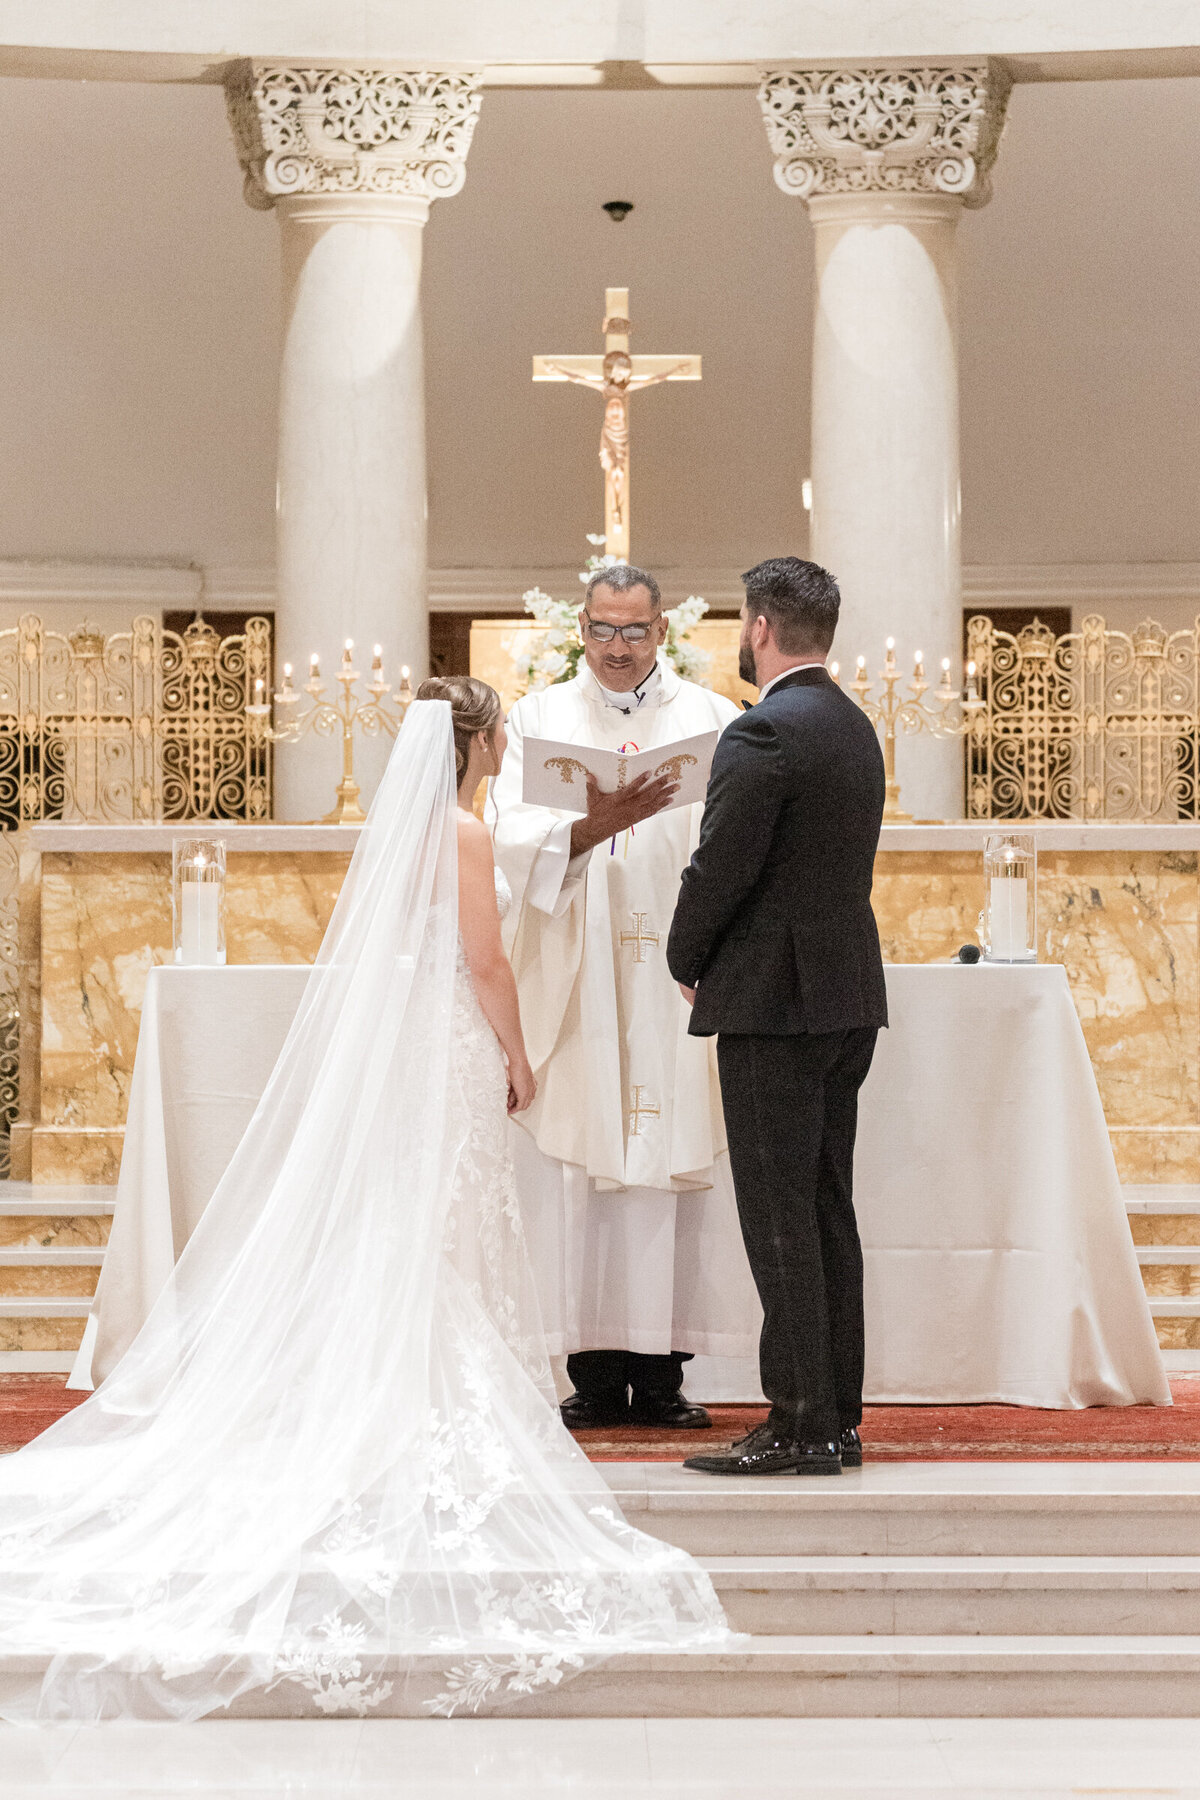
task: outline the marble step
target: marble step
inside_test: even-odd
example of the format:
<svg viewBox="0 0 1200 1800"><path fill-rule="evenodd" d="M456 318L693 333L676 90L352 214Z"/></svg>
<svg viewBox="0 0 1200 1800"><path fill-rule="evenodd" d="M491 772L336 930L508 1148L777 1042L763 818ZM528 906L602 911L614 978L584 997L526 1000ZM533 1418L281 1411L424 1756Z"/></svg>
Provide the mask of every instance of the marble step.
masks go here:
<svg viewBox="0 0 1200 1800"><path fill-rule="evenodd" d="M1143 1214L1194 1215L1200 1214L1200 1184L1181 1184L1125 1185L1122 1190L1127 1213L1131 1215Z"/></svg>
<svg viewBox="0 0 1200 1800"><path fill-rule="evenodd" d="M560 1718L953 1716L1093 1716L1146 1718L1195 1715L1200 1687L1200 1636L869 1636L763 1635L722 1651L623 1654L504 1709L508 1717ZM311 1712L311 1701L288 1683L245 1695L229 1709L234 1717L288 1717ZM403 1670L396 1670L391 1694L371 1710L371 1719L386 1717L402 1705Z"/></svg>
<svg viewBox="0 0 1200 1800"><path fill-rule="evenodd" d="M0 1183L0 1217L9 1216L89 1217L111 1215L114 1210L117 1190L115 1186L84 1185L7 1181Z"/></svg>
<svg viewBox="0 0 1200 1800"><path fill-rule="evenodd" d="M731 1625L737 1630L762 1635L1137 1635L1190 1634L1200 1623L1200 1557L857 1557L712 1557L704 1559Z"/></svg>
<svg viewBox="0 0 1200 1800"><path fill-rule="evenodd" d="M1193 1319L1200 1318L1200 1298L1194 1297L1151 1295L1149 1299L1149 1307L1152 1318L1178 1318Z"/></svg>
<svg viewBox="0 0 1200 1800"><path fill-rule="evenodd" d="M868 1465L834 1478L728 1479L697 1476L677 1465L609 1464L603 1470L631 1524L704 1557L821 1556L1159 1557L1200 1555L1200 1463L980 1463Z"/></svg>
<svg viewBox="0 0 1200 1800"><path fill-rule="evenodd" d="M99 1267L104 1259L104 1245L68 1245L7 1248L0 1248L0 1267L55 1267L74 1266Z"/></svg>
<svg viewBox="0 0 1200 1800"><path fill-rule="evenodd" d="M1137 1260L1142 1266L1179 1264L1183 1265L1200 1263L1200 1244L1194 1246L1172 1245L1140 1245L1136 1247Z"/></svg>
<svg viewBox="0 0 1200 1800"><path fill-rule="evenodd" d="M82 1319L88 1317L92 1304L91 1297L83 1296L76 1298L29 1296L14 1297L0 1296L0 1319L26 1320L31 1319Z"/></svg>

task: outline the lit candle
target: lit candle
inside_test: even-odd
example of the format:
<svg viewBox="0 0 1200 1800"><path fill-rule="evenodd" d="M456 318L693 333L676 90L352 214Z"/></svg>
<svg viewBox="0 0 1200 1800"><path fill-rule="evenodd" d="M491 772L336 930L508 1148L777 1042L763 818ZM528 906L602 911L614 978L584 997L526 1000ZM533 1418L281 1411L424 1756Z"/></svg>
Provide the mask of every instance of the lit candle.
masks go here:
<svg viewBox="0 0 1200 1800"><path fill-rule="evenodd" d="M293 669L293 665L289 663L284 663L284 691L287 692L291 690L293 684L292 679Z"/></svg>
<svg viewBox="0 0 1200 1800"><path fill-rule="evenodd" d="M372 673L376 680L382 680L382 646L377 643L374 647L372 669Z"/></svg>
<svg viewBox="0 0 1200 1800"><path fill-rule="evenodd" d="M209 877L215 873L201 853L191 867L184 866L180 883L181 910L179 959L183 964L212 965L220 962L219 941L220 882Z"/></svg>
<svg viewBox="0 0 1200 1800"><path fill-rule="evenodd" d="M343 655L343 666L347 668L351 667L351 655L353 648L353 640L348 638L345 641Z"/></svg>
<svg viewBox="0 0 1200 1800"><path fill-rule="evenodd" d="M914 675L915 679L924 679L923 653L918 649L915 654Z"/></svg>
<svg viewBox="0 0 1200 1800"><path fill-rule="evenodd" d="M256 703L261 703L265 684L263 678L256 678L255 683L255 697Z"/></svg>
<svg viewBox="0 0 1200 1800"><path fill-rule="evenodd" d="M314 680L318 679L320 674L318 654L314 652L310 657L310 679Z"/></svg>
<svg viewBox="0 0 1200 1800"><path fill-rule="evenodd" d="M943 675L948 678L951 665L950 657L946 657L942 659L942 667Z"/></svg>
<svg viewBox="0 0 1200 1800"><path fill-rule="evenodd" d="M830 673L832 678L835 682L839 682L839 673L840 667L839 662L835 661L830 664Z"/></svg>

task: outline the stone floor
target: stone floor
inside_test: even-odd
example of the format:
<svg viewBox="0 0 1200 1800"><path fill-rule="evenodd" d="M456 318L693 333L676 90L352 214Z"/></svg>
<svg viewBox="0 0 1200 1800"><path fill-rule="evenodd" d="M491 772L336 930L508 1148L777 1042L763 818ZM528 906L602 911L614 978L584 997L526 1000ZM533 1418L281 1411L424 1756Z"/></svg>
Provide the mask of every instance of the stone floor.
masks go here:
<svg viewBox="0 0 1200 1800"><path fill-rule="evenodd" d="M826 1795L841 1800L882 1800L882 1796L953 1795L959 1800L1019 1795L1025 1800L1080 1794L1200 1797L1200 1719L864 1719L719 1720L232 1722L177 1726L50 1727L28 1731L0 1728L0 1800L84 1800L91 1796L191 1796L193 1800L379 1800L384 1795L436 1800L571 1800L721 1800Z"/></svg>

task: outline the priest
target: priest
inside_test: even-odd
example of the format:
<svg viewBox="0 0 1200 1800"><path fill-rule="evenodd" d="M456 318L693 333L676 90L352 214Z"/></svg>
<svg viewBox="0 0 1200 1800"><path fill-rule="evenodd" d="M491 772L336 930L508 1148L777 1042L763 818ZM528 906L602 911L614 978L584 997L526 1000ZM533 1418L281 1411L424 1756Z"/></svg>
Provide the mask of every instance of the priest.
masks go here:
<svg viewBox="0 0 1200 1800"><path fill-rule="evenodd" d="M590 783L586 816L522 803L523 746L532 737L627 751L659 748L725 726L738 712L732 702L676 675L662 652L668 626L654 576L618 563L592 576L580 616L585 659L576 678L523 697L508 716L508 750L488 801L496 853L515 895L505 926L539 1095L511 1124L517 1180L552 1353L563 1355L575 1392L563 1403L563 1420L573 1428L634 1423L689 1430L710 1425L708 1413L682 1396L683 1364L693 1356L743 1357L753 1353L761 1314L740 1238L712 1045L688 1034L687 1008L665 965L666 940L683 872L697 843L702 805L671 808L672 780L644 778L609 796Z"/></svg>

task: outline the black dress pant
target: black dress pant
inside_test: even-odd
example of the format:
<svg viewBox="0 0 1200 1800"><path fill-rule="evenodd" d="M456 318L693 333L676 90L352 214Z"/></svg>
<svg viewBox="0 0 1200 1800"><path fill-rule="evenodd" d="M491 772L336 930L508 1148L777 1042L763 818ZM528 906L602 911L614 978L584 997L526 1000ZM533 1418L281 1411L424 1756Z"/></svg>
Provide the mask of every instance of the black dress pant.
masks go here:
<svg viewBox="0 0 1200 1800"><path fill-rule="evenodd" d="M599 1350L573 1353L567 1357L567 1375L580 1397L602 1401L617 1400L631 1386L636 1400L666 1401L678 1394L682 1384L684 1362L692 1358L684 1353L652 1355L622 1351Z"/></svg>
<svg viewBox="0 0 1200 1800"><path fill-rule="evenodd" d="M771 1406L771 1422L781 1434L805 1442L830 1442L861 1421L863 1369L863 1262L851 1195L858 1092L869 1070L877 1034L875 1027L789 1036L723 1035L718 1038L719 1071L733 1179L748 1258L765 1314L759 1350L761 1383Z"/></svg>

